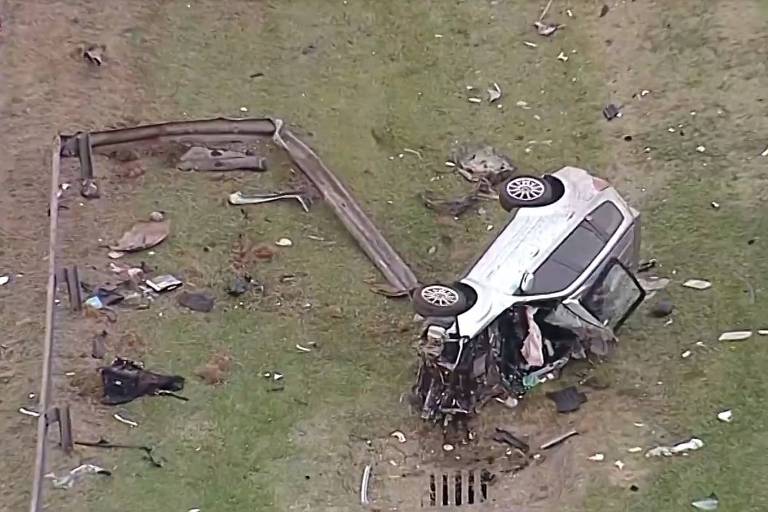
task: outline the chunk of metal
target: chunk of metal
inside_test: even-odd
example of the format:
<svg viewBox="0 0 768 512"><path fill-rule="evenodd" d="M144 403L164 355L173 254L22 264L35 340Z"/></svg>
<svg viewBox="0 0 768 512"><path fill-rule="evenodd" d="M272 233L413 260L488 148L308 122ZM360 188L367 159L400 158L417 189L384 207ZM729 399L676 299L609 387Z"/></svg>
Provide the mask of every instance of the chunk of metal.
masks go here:
<svg viewBox="0 0 768 512"><path fill-rule="evenodd" d="M298 201L304 211L308 213L311 205L311 199L303 195L299 192L292 192L256 194L245 196L239 190L229 195L228 200L231 205L244 205L261 204L274 201L290 199Z"/></svg>

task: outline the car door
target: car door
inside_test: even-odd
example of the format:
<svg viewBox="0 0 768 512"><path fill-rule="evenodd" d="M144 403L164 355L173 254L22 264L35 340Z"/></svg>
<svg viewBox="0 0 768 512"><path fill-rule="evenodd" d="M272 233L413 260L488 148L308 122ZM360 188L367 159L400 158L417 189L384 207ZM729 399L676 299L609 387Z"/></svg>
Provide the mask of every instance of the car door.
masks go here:
<svg viewBox="0 0 768 512"><path fill-rule="evenodd" d="M587 312L603 326L616 332L626 320L645 298L646 293L630 270L616 258L612 258L606 265L593 283L580 298L579 302Z"/></svg>

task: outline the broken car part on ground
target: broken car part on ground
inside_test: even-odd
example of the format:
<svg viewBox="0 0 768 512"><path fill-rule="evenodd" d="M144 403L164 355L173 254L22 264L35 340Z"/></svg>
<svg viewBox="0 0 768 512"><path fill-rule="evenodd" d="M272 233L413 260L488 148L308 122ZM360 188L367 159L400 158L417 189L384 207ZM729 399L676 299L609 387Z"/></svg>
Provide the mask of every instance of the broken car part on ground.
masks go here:
<svg viewBox="0 0 768 512"><path fill-rule="evenodd" d="M491 398L521 397L526 391L557 373L571 358L582 359L591 354L606 355L616 341L615 332L646 296L635 275L639 263L640 217L608 183L578 168L568 167L543 177L517 175L505 180L498 189L503 208L518 211L462 277L452 284L434 283L416 289L412 296L414 308L426 321L420 344L421 364L414 392L424 419L448 422L452 416L469 416ZM578 405L569 403L563 410L571 410Z"/></svg>

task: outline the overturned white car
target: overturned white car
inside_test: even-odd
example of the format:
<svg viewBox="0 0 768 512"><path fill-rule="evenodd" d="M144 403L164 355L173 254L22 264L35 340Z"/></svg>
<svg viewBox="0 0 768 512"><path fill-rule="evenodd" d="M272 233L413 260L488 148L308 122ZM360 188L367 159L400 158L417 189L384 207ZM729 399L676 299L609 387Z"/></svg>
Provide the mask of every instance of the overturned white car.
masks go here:
<svg viewBox="0 0 768 512"><path fill-rule="evenodd" d="M558 370L571 358L585 358L588 352L604 355L615 338L615 332L646 296L634 275L638 263L640 239L640 217L606 181L575 167L566 167L546 176L514 176L502 184L498 192L503 208L516 213L459 280L451 284L431 284L417 288L411 296L415 311L427 320L421 342L422 362L415 390L424 419L439 421L457 415L470 415L489 398L521 395L545 375Z"/></svg>

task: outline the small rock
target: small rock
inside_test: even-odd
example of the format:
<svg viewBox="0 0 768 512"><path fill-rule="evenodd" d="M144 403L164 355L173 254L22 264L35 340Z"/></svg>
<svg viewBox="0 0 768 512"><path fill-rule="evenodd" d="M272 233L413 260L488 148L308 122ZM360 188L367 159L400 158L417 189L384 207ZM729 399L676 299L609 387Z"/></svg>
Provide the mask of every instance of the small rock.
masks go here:
<svg viewBox="0 0 768 512"><path fill-rule="evenodd" d="M665 317L669 315L673 312L674 308L674 304L671 299L667 298L662 298L655 303L652 307L650 312L652 316L659 318Z"/></svg>
<svg viewBox="0 0 768 512"><path fill-rule="evenodd" d="M162 222L165 218L165 216L163 212L157 211L152 211L149 217L151 221L156 222Z"/></svg>

